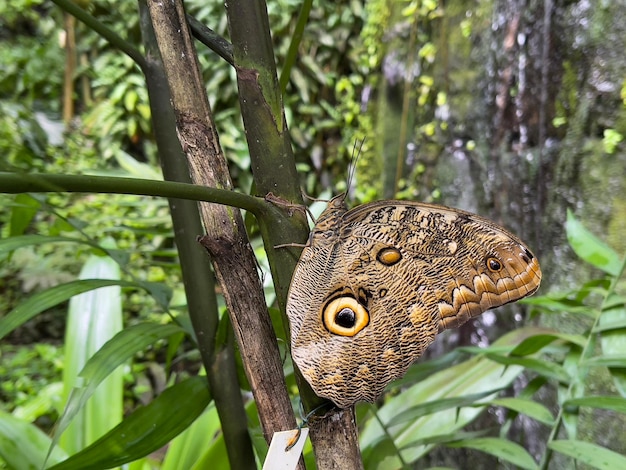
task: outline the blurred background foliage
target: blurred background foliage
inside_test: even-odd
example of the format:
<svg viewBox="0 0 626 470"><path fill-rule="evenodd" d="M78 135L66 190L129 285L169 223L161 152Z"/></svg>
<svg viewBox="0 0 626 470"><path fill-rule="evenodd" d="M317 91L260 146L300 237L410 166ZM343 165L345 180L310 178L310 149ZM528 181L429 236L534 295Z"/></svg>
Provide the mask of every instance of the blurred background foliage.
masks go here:
<svg viewBox="0 0 626 470"><path fill-rule="evenodd" d="M484 213L513 228L541 253L547 285L569 291L560 305L589 301L594 294L570 289L598 274L598 266L578 267L563 230L566 208L573 207L620 253L626 252L623 234L626 229L625 163L626 107L625 11L623 2L555 2L552 23L546 23L542 8L553 2L401 0L321 0L314 3L284 95L284 106L305 194L326 197L349 189L354 203L393 197L449 204ZM114 175L161 179L144 77L133 62L84 25L71 19L52 3L43 0L6 0L0 4L0 171ZM0 234L3 239L28 234L73 236L96 243L110 236L125 255L121 269L131 278L168 285L172 290L170 309L184 319L185 302L167 202L156 197L50 194L43 196L0 196ZM47 432L61 413L53 386L61 381L67 303L48 309L10 334L0 346L0 409L11 413L40 400L33 420ZM0 254L0 315L10 311L34 294L76 278L93 247L57 242L29 244ZM232 68L204 46L197 44L204 80L222 144L238 191L253 193L250 163L238 106L236 80ZM188 339L174 347L163 341L142 352L124 372L125 410L147 402L171 381L172 374L194 375L200 365L198 354ZM78 2L103 23L138 48L141 43L136 2L95 0ZM268 0L268 9L279 74L290 44L301 2L294 0ZM124 325L147 320L166 322L162 307L143 290L123 289ZM225 38L229 36L222 1L185 1L187 12ZM478 324L451 336L440 344L464 345L487 342L500 336ZM378 436L364 456L395 454L388 441ZM544 325L562 327L561 311L546 300L543 311L561 314L541 316ZM606 417L591 416L586 433L596 438ZM509 330L530 317L527 309L513 308L515 319L502 329ZM347 177L356 147L360 151L354 183L347 189ZM614 391L609 374L599 375L597 389ZM588 329L590 324L578 319L564 324L576 331ZM565 361L569 353L561 346L547 353ZM610 444L619 451L626 449L626 442L616 436ZM260 241L255 239L256 254L263 257ZM371 417L371 410L362 409L360 415Z"/></svg>

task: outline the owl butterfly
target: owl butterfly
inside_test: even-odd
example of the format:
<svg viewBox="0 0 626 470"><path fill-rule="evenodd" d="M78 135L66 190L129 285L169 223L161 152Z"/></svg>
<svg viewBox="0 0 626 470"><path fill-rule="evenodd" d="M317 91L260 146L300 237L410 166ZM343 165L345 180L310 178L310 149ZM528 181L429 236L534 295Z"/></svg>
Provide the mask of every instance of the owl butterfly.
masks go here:
<svg viewBox="0 0 626 470"><path fill-rule="evenodd" d="M433 341L438 332L458 326L488 309L518 300L535 292L540 285L541 273L537 259L519 239L491 221L467 212L436 205L397 201L378 201L347 210L345 196L341 195L331 200L314 227L294 272L287 301L287 313L290 321L292 358L317 395L330 399L342 409L361 401L375 401L390 382L404 375L408 368Z"/></svg>

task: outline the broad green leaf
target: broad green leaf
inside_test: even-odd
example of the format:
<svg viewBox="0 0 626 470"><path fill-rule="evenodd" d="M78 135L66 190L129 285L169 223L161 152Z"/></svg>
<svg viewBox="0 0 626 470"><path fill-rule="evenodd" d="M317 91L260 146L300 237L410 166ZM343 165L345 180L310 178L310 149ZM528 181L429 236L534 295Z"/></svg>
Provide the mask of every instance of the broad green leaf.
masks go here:
<svg viewBox="0 0 626 470"><path fill-rule="evenodd" d="M536 463L527 451L519 445L506 439L486 437L459 441L447 445L448 447L463 448L469 448L478 450L502 459L524 469L533 470L538 468Z"/></svg>
<svg viewBox="0 0 626 470"><path fill-rule="evenodd" d="M563 407L570 406L586 406L595 408L612 410L621 413L626 414L626 399L621 397L609 396L585 396L587 397L576 398L567 400L563 403Z"/></svg>
<svg viewBox="0 0 626 470"><path fill-rule="evenodd" d="M34 425L29 422L19 419L1 410L0 411L0 458L5 461L9 468L13 470L30 470L43 468L47 453L51 443L50 438ZM48 463L56 463L66 458L67 454L61 448L56 448L52 453L48 459Z"/></svg>
<svg viewBox="0 0 626 470"><path fill-rule="evenodd" d="M625 319L621 319L603 322L601 319L599 326L598 324L593 330L593 333L610 332L614 330L618 330L625 329L626 331L626 317ZM622 342L621 340L618 344L614 345L609 345L609 349L613 349L613 346L619 346ZM604 340L604 334L602 338Z"/></svg>
<svg viewBox="0 0 626 470"><path fill-rule="evenodd" d="M79 453L50 468L56 470L81 470L89 468L111 468L135 460L159 449L184 430L204 411L211 399L207 382L205 377L196 376L169 387L158 397L149 404L136 410L116 427Z"/></svg>
<svg viewBox="0 0 626 470"><path fill-rule="evenodd" d="M626 457L622 455L598 445L583 441L575 440L559 440L548 443L548 447L553 450L560 453L571 457L594 468L602 470L613 470L626 468Z"/></svg>
<svg viewBox="0 0 626 470"><path fill-rule="evenodd" d="M585 261L611 275L616 276L620 274L622 262L618 254L611 248L584 227L582 223L575 218L572 212L568 210L566 226L567 237L570 245L576 254Z"/></svg>
<svg viewBox="0 0 626 470"><path fill-rule="evenodd" d="M504 407L534 419L551 427L554 423L554 418L548 409L544 406L530 399L516 398L501 398L490 401L492 405Z"/></svg>
<svg viewBox="0 0 626 470"><path fill-rule="evenodd" d="M451 366L460 359L463 355L460 347L454 350L441 356L432 358L426 361L419 361L413 364L402 378L395 381L386 389L388 391L404 387L416 383L438 371Z"/></svg>
<svg viewBox="0 0 626 470"><path fill-rule="evenodd" d="M116 336L102 346L85 365L79 375L84 386L75 388L71 393L65 410L57 425L57 434L62 433L74 416L84 405L99 384L115 369L129 360L136 354L161 339L182 331L179 327L173 324L164 325L146 322L137 324L120 331Z"/></svg>

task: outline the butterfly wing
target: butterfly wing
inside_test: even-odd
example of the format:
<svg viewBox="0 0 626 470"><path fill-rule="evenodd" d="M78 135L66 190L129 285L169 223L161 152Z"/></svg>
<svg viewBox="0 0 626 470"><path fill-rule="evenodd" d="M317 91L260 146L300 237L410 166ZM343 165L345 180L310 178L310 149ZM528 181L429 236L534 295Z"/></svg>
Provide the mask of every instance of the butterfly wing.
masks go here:
<svg viewBox="0 0 626 470"><path fill-rule="evenodd" d="M402 376L442 329L457 326L486 310L528 295L538 288L541 274L536 259L518 239L493 223L474 215L440 206L394 201L382 201L361 206L347 212L335 208L325 216L322 230L314 229L309 246L304 250L293 277L287 308L291 324L292 357L317 394L332 400L340 407L350 406L358 401L374 401L389 382Z"/></svg>

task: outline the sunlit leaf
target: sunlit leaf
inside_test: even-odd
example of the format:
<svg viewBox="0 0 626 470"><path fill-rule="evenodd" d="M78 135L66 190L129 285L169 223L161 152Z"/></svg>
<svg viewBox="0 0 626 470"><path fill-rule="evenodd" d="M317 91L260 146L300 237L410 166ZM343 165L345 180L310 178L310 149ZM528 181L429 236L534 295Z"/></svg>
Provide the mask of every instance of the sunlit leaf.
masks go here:
<svg viewBox="0 0 626 470"><path fill-rule="evenodd" d="M216 469L229 468L229 463L218 414L215 406L210 405L187 429L180 434L169 444L167 453L159 470L175 470L179 469L208 468Z"/></svg>
<svg viewBox="0 0 626 470"><path fill-rule="evenodd" d="M360 441L364 462L375 462L380 456L381 446L392 437L395 445L387 448L388 452L400 448L403 460L408 463L415 461L429 450L433 445L411 446L410 444L430 436L451 434L460 429L479 415L484 408L478 407L448 408L419 418L413 421L407 421L389 428L387 424L405 413L411 408L422 403L486 392L509 385L523 369L518 366L507 366L496 363L482 356L478 356L469 360L436 372L408 388L398 395L388 400L377 412L377 419L372 419L367 422L360 436ZM509 333L494 343L495 347L508 346L509 350L523 340L538 330L531 328L520 328ZM385 457L385 464L376 465L377 468L397 468L402 465L400 459L393 452Z"/></svg>
<svg viewBox="0 0 626 470"><path fill-rule="evenodd" d="M585 361L585 365L611 367L626 368L626 355L604 355L588 359L590 360Z"/></svg>

